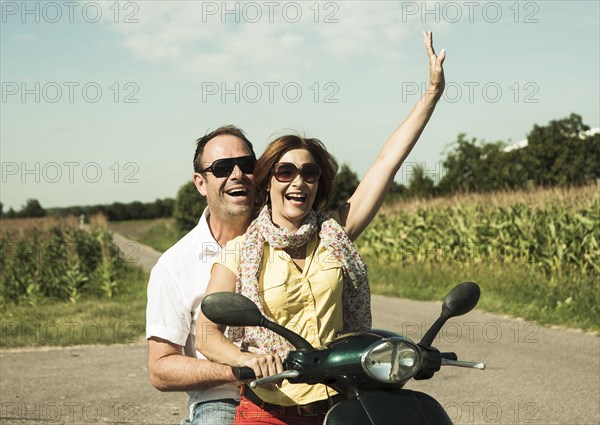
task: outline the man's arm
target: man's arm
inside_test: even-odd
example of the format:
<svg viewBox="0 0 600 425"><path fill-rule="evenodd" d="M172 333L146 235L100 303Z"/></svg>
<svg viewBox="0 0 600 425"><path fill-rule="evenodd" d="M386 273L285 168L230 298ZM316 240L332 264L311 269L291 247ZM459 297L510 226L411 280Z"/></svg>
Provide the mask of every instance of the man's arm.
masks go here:
<svg viewBox="0 0 600 425"><path fill-rule="evenodd" d="M177 391L202 390L236 381L231 367L211 362L207 360L194 358L183 355L181 346L157 337L151 337L148 341L148 366L151 384L160 391Z"/></svg>

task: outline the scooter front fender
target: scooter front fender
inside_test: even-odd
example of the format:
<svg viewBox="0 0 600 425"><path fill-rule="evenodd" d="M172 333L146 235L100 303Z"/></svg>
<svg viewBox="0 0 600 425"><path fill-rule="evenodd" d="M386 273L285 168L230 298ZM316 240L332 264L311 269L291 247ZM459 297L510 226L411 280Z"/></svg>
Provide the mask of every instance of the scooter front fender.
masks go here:
<svg viewBox="0 0 600 425"><path fill-rule="evenodd" d="M350 424L363 425L380 425L384 424L407 425L452 425L452 422L442 406L434 399L426 394L409 390L385 390L364 392L356 398L345 400L337 404L327 413L324 423L326 425L346 425Z"/></svg>

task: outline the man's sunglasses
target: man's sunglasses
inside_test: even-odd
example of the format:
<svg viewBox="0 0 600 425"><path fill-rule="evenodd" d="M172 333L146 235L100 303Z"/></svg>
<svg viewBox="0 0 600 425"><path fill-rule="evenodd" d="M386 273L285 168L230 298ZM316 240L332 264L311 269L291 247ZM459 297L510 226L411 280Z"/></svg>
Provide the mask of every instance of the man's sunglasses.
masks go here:
<svg viewBox="0 0 600 425"><path fill-rule="evenodd" d="M256 159L252 156L244 156L240 157L219 159L215 161L208 167L200 171L202 173L211 172L216 178L228 177L232 172L236 164L244 174L253 174L255 169Z"/></svg>
<svg viewBox="0 0 600 425"><path fill-rule="evenodd" d="M277 181L286 183L294 180L299 173L306 183L313 183L317 182L321 174L321 168L315 163L305 163L299 168L293 163L282 162L275 164L273 171L273 175Z"/></svg>

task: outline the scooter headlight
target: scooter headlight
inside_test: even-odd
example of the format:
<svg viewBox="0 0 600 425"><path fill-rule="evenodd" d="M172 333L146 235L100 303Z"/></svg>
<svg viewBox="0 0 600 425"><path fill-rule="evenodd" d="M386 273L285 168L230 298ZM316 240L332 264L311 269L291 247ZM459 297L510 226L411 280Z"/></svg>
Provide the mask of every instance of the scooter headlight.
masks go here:
<svg viewBox="0 0 600 425"><path fill-rule="evenodd" d="M369 376L376 380L386 383L401 383L406 381L416 374L420 370L422 361L422 353L418 346L406 338L400 337L393 337L380 340L368 347L363 353L361 357L361 363L364 370Z"/></svg>

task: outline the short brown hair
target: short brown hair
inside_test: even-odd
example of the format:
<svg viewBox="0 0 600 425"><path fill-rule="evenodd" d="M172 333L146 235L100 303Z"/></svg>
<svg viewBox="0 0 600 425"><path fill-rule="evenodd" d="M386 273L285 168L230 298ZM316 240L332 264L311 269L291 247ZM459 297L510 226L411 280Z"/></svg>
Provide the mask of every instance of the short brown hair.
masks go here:
<svg viewBox="0 0 600 425"><path fill-rule="evenodd" d="M272 174L272 170L274 166L284 154L291 150L300 149L305 149L311 153L321 170L321 175L318 182L318 187L313 209L318 210L326 209L333 196L335 188L335 178L338 168L338 164L335 158L326 149L320 140L313 138L305 138L292 134L282 136L276 139L269 144L257 162L254 174L254 179L257 196L256 202L259 209L263 207L267 202L268 188Z"/></svg>
<svg viewBox="0 0 600 425"><path fill-rule="evenodd" d="M256 157L252 144L247 138L242 130L232 125L227 125L218 128L215 130L196 140L196 148L193 161L194 171L198 173L202 173L202 161L201 161L204 149L207 143L214 138L221 135L231 135L239 138L244 141L251 152L252 156Z"/></svg>

